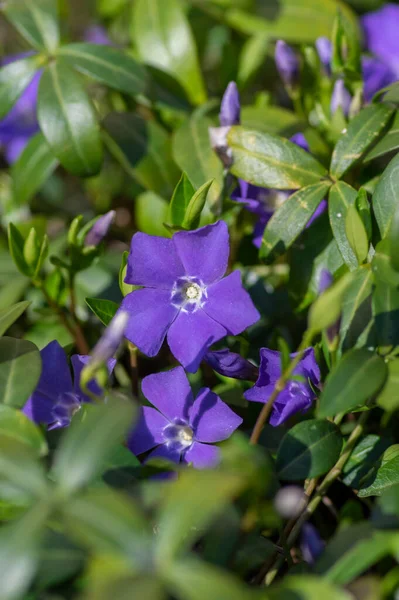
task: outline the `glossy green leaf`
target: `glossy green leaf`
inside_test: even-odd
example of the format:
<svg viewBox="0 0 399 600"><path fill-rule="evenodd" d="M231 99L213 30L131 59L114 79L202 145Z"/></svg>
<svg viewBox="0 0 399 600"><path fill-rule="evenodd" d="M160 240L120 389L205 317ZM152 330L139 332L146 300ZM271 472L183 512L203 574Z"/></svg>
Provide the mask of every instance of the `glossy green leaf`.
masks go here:
<svg viewBox="0 0 399 600"><path fill-rule="evenodd" d="M133 42L137 49L140 57L145 63L164 70L174 76L182 85L191 101L196 104L202 104L206 99L206 91L200 68L195 41L188 22L179 0L136 0L133 6L132 21L132 32Z"/></svg>
<svg viewBox="0 0 399 600"><path fill-rule="evenodd" d="M194 229L198 227L202 211L203 211L207 198L209 192L214 180L212 179L201 186L193 195L186 209L186 210L182 225L185 228L190 229Z"/></svg>
<svg viewBox="0 0 399 600"><path fill-rule="evenodd" d="M170 560L178 554L183 554L202 533L204 528L230 503L243 486L244 482L243 478L236 475L222 474L212 470L197 472L193 470L187 470L180 475L178 480L168 487L164 492L158 518L159 534L157 538L157 544L156 553L158 562L166 565L170 564Z"/></svg>
<svg viewBox="0 0 399 600"><path fill-rule="evenodd" d="M93 480L116 445L122 442L127 431L132 427L134 408L132 403L115 395L108 394L106 404L85 407L85 411L79 412L80 418L75 419L58 446L53 465L53 475L63 489L71 493Z"/></svg>
<svg viewBox="0 0 399 600"><path fill-rule="evenodd" d="M333 416L342 412L348 412L353 409L362 406L379 391L387 378L387 368L383 359L366 348L349 350L328 376L320 398L318 417L324 417Z"/></svg>
<svg viewBox="0 0 399 600"><path fill-rule="evenodd" d="M320 476L332 468L338 459L342 448L342 437L338 427L329 421L312 419L298 423L286 433L278 449L276 461L276 468L279 479L293 481L316 477Z"/></svg>
<svg viewBox="0 0 399 600"><path fill-rule="evenodd" d="M341 313L342 307L342 299L345 292L353 279L353 275L351 273L347 273L337 281L316 299L311 308L308 317L309 329L315 332L320 332L336 322Z"/></svg>
<svg viewBox="0 0 399 600"><path fill-rule="evenodd" d="M58 161L45 139L42 133L38 133L31 138L18 159L12 166L12 171L14 194L15 199L18 204L23 204L28 203L31 199L39 190L56 168L58 164Z"/></svg>
<svg viewBox="0 0 399 600"><path fill-rule="evenodd" d="M388 411L393 411L399 409L399 359L394 359L396 360L389 361L387 365L388 369L388 376L385 384L380 394L378 395L377 400L378 405Z"/></svg>
<svg viewBox="0 0 399 600"><path fill-rule="evenodd" d="M312 575L307 575L303 574L302 576L288 576L279 584L271 588L264 600L321 600L351 600L352 595L340 588L334 586L323 578Z"/></svg>
<svg viewBox="0 0 399 600"><path fill-rule="evenodd" d="M38 556L40 561L36 578L36 584L39 589L44 589L62 583L78 573L83 569L85 556L84 551L71 542L66 536L52 530L48 529L45 533Z"/></svg>
<svg viewBox="0 0 399 600"><path fill-rule="evenodd" d="M26 340L21 340L3 336L0 340L0 403L18 408L22 407L36 387L41 373L42 363L40 354L36 346L32 343Z"/></svg>
<svg viewBox="0 0 399 600"><path fill-rule="evenodd" d="M329 215L331 227L341 253L344 260L350 269L355 269L358 265L357 259L347 237L346 226L346 219L349 206L354 205L356 200L357 194L356 190L344 182L340 181L331 187L329 195Z"/></svg>
<svg viewBox="0 0 399 600"><path fill-rule="evenodd" d="M198 189L204 182L213 179L215 180L210 191L209 198L210 205L213 206L218 199L223 187L223 167L220 160L212 149L210 143L208 130L213 124L211 120L196 113L194 113L190 118L181 125L176 131L173 138L173 155L175 160L181 171L185 171L193 186Z"/></svg>
<svg viewBox="0 0 399 600"><path fill-rule="evenodd" d="M391 249L390 240L387 238L380 241L375 248L375 254L371 263L373 272L378 279L392 286L399 286L399 273L393 269L391 262L390 253Z"/></svg>
<svg viewBox="0 0 399 600"><path fill-rule="evenodd" d="M147 191L138 195L135 200L135 220L138 230L151 235L165 236L166 232L164 224L167 220L168 216L168 203L161 197L157 194L151 191Z"/></svg>
<svg viewBox="0 0 399 600"><path fill-rule="evenodd" d="M19 410L0 403L0 436L4 438L8 436L27 446L34 455L41 456L47 454L47 444L42 432L26 415Z"/></svg>
<svg viewBox="0 0 399 600"><path fill-rule="evenodd" d="M365 162L367 162L384 155L395 150L399 148L399 112L397 111L394 118L391 120L389 128L379 141L373 146L364 159Z"/></svg>
<svg viewBox="0 0 399 600"><path fill-rule="evenodd" d="M13 223L9 223L8 230L8 241L10 253L19 271L24 275L28 277L31 275L31 270L29 266L28 266L24 257L24 247L25 241L20 232L14 225Z"/></svg>
<svg viewBox="0 0 399 600"><path fill-rule="evenodd" d="M171 155L171 140L169 135L163 127L153 120L147 121L139 115L131 113L109 113L104 121L104 126L112 139L109 148L116 158L133 178L143 187L156 193L165 198L171 195L178 179L179 173Z"/></svg>
<svg viewBox="0 0 399 600"><path fill-rule="evenodd" d="M399 185L399 153L391 161L384 171L375 189L372 199L372 204L374 212L380 231L381 237L384 238L387 234L391 225L395 210L397 206L397 192Z"/></svg>
<svg viewBox="0 0 399 600"><path fill-rule="evenodd" d="M173 193L169 207L168 222L172 225L182 225L183 223L187 208L195 192L195 189L191 183L186 173L184 171Z"/></svg>
<svg viewBox="0 0 399 600"><path fill-rule="evenodd" d="M371 471L369 476L364 481L358 493L359 497L379 496L391 487L399 483L399 444L392 445L384 452L379 461Z"/></svg>
<svg viewBox="0 0 399 600"><path fill-rule="evenodd" d="M130 56L129 54L116 48L109 46L91 43L73 43L61 47L58 54L64 58L70 65L84 74L94 78L110 87L133 96L144 93L146 86L146 73L144 67Z"/></svg>
<svg viewBox="0 0 399 600"><path fill-rule="evenodd" d="M268 223L263 236L260 252L260 256L270 261L274 260L277 256L284 253L292 244L304 229L309 220L328 191L329 185L327 182L321 182L307 186L293 194L287 199L283 203L276 211Z"/></svg>
<svg viewBox="0 0 399 600"><path fill-rule="evenodd" d="M347 210L345 220L345 228L346 236L360 266L365 260L366 260L369 248L369 244L366 231L362 220L355 206L356 205L350 205Z"/></svg>
<svg viewBox="0 0 399 600"><path fill-rule="evenodd" d="M371 295L374 277L370 268L361 268L353 272L353 277L342 297L341 312L341 322L339 335L341 340L341 349L345 351L357 345L362 333L368 326L372 317L371 304Z"/></svg>
<svg viewBox="0 0 399 600"><path fill-rule="evenodd" d="M391 264L395 271L399 273L399 211L398 206L395 209L392 219L388 237L389 241L390 253Z"/></svg>
<svg viewBox="0 0 399 600"><path fill-rule="evenodd" d="M249 82L264 63L266 59L270 42L270 38L268 34L261 34L250 37L243 46L240 54L238 68L237 80L240 87L245 85Z"/></svg>
<svg viewBox="0 0 399 600"><path fill-rule="evenodd" d="M399 344L399 289L377 278L375 288L373 292L373 313L375 320L378 343L381 346L390 346Z"/></svg>
<svg viewBox="0 0 399 600"><path fill-rule="evenodd" d="M366 231L367 238L371 240L372 234L372 224L370 203L368 197L367 190L363 187L361 187L358 192L355 204L361 218Z"/></svg>
<svg viewBox="0 0 399 600"><path fill-rule="evenodd" d="M7 330L25 311L30 304L30 301L23 301L1 310L0 311L0 335L3 335Z"/></svg>
<svg viewBox="0 0 399 600"><path fill-rule="evenodd" d="M343 483L356 489L358 488L362 479L375 464L381 455L387 448L390 444L389 440L374 434L369 434L361 438L356 445L351 454L343 469L343 475L342 479ZM388 385L389 378L387 383L384 387Z"/></svg>
<svg viewBox="0 0 399 600"><path fill-rule="evenodd" d="M330 171L333 177L340 178L361 159L371 145L377 140L385 126L393 114L393 109L383 104L373 104L363 109L349 124L346 132L341 135L334 149L332 157Z"/></svg>
<svg viewBox="0 0 399 600"><path fill-rule="evenodd" d="M96 174L100 170L103 156L99 128L93 107L79 78L66 63L59 59L54 61L44 70L40 81L38 97L38 120L43 134L54 153L64 167L76 176L88 176Z"/></svg>
<svg viewBox="0 0 399 600"><path fill-rule="evenodd" d="M5 14L19 32L31 45L40 50L45 49L52 53L57 48L59 41L58 6L54 0L8 0L4 8Z"/></svg>
<svg viewBox="0 0 399 600"><path fill-rule="evenodd" d="M103 324L107 326L110 322L114 316L119 307L117 303L109 300L94 298L85 298L86 303L94 314L98 317Z"/></svg>
<svg viewBox="0 0 399 600"><path fill-rule="evenodd" d="M15 61L5 66L0 69L0 118L4 117L10 110L33 78L38 69L38 60L37 56L30 56L25 58Z"/></svg>
<svg viewBox="0 0 399 600"><path fill-rule="evenodd" d="M318 183L327 175L326 169L314 158L304 150L288 140L274 135L247 129L240 126L235 126L230 129L227 138L229 147L231 148L233 163L230 171L235 175L257 186L291 190Z"/></svg>

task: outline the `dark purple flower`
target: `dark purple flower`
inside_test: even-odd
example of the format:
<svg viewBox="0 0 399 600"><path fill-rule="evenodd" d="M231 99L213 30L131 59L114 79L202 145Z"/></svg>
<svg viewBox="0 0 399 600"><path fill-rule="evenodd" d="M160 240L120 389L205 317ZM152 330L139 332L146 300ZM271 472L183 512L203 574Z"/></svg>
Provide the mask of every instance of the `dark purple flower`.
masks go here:
<svg viewBox="0 0 399 600"><path fill-rule="evenodd" d="M166 336L170 349L179 362L190 372L195 372L211 345L228 334L236 336L259 319L259 315L249 295L242 286L240 272L236 271L223 278L227 268L229 252L229 234L225 221L220 221L193 231L178 231L171 239L153 236L139 232L133 236L127 266L125 282L144 287L127 295L122 302L121 309L129 312L130 318L125 334L127 338L148 356L156 356Z"/></svg>
<svg viewBox="0 0 399 600"><path fill-rule="evenodd" d="M84 242L86 246L96 246L101 243L101 242L107 234L115 218L115 211L111 210L97 219L90 230L87 234Z"/></svg>
<svg viewBox="0 0 399 600"><path fill-rule="evenodd" d="M10 165L16 161L31 137L39 131L39 127L36 114L38 88L41 72L37 72L32 79L12 108L6 116L0 120L0 144L4 149L7 161ZM20 54L3 59L2 64L9 64L24 58L30 54Z"/></svg>
<svg viewBox="0 0 399 600"><path fill-rule="evenodd" d="M386 64L395 75L398 80L399 77L399 38L398 34L399 14L399 8L398 4L388 3L379 9L364 15L361 19L367 49Z"/></svg>
<svg viewBox="0 0 399 600"><path fill-rule="evenodd" d="M90 364L106 363L112 358L122 342L129 318L128 312L123 311L118 311L105 330L100 339L92 350Z"/></svg>
<svg viewBox="0 0 399 600"><path fill-rule="evenodd" d="M302 527L301 532L301 541L300 545L301 551L304 561L310 564L314 564L318 558L322 553L325 547L325 542L321 538L316 528L310 523L305 522Z"/></svg>
<svg viewBox="0 0 399 600"><path fill-rule="evenodd" d="M194 399L187 377L181 366L168 371L147 376L142 380L142 390L144 395L156 408L143 406L141 417L129 437L128 446L136 456L153 449L148 458L162 457L175 462L192 463L195 468L205 468L215 466L219 460L219 448L213 444L227 439L243 422L221 399L208 388L202 388Z"/></svg>
<svg viewBox="0 0 399 600"><path fill-rule="evenodd" d="M222 99L220 111L219 118L221 126L229 126L236 125L240 123L240 98L237 86L235 82L231 81L228 85L225 91Z"/></svg>
<svg viewBox="0 0 399 600"><path fill-rule="evenodd" d="M296 412L306 412L310 407L316 395L311 386L316 387L320 384L320 371L316 361L313 348L309 348L304 351L301 359L294 371L294 375L302 376L305 381L290 380L283 391L279 393L274 403L270 421L270 425L277 426L283 423ZM281 375L281 353L261 347L260 354L261 360L258 379L253 387L244 393L244 397L248 400L264 403L268 401L277 381ZM297 353L293 353L290 358L295 357Z"/></svg>
<svg viewBox="0 0 399 600"><path fill-rule="evenodd" d="M327 75L331 74L332 47L331 41L326 37L320 37L316 40L315 44L320 60Z"/></svg>
<svg viewBox="0 0 399 600"><path fill-rule="evenodd" d="M352 99L351 95L345 86L343 79L338 79L335 83L333 89L330 105L330 109L332 116L340 107L342 110L344 115L347 116L349 113L350 106Z"/></svg>
<svg viewBox="0 0 399 600"><path fill-rule="evenodd" d="M379 91L397 80L397 77L388 65L379 59L374 57L364 56L362 58L362 66L364 85L364 97L366 102L370 102L375 94Z"/></svg>
<svg viewBox="0 0 399 600"><path fill-rule="evenodd" d="M333 283L334 279L331 273L326 269L322 269L319 276L318 289L318 293L321 294L327 290ZM329 344L331 345L335 344L338 338L339 330L340 328L341 318L339 317L336 322L331 325L326 329L327 339Z"/></svg>
<svg viewBox="0 0 399 600"><path fill-rule="evenodd" d="M113 45L113 43L110 39L108 35L107 31L103 26L95 24L91 24L88 28L87 27L84 33L84 37L85 41L95 44L102 45Z"/></svg>
<svg viewBox="0 0 399 600"><path fill-rule="evenodd" d="M275 48L275 63L281 78L285 85L292 86L298 83L300 66L296 52L287 44L282 40L277 40Z"/></svg>
<svg viewBox="0 0 399 600"><path fill-rule="evenodd" d="M229 349L225 348L224 349L208 352L203 359L217 372L224 376L231 378L256 381L258 375L258 371L257 367L236 353L232 352Z"/></svg>
<svg viewBox="0 0 399 600"><path fill-rule="evenodd" d="M303 133L299 132L291 136L290 141L300 147L307 152L311 152L310 151L309 145Z"/></svg>
<svg viewBox="0 0 399 600"><path fill-rule="evenodd" d="M74 375L73 382L65 351L56 340L48 344L40 353L42 360L42 372L37 387L23 408L23 412L35 423L48 425L49 429L53 429L68 426L73 416L80 408L82 402L91 402L90 398L82 392L79 385L81 372L90 360L91 356L73 355L71 361ZM101 395L101 391L96 382L92 381L88 386L89 390L96 395ZM116 361L112 359L108 361L109 374L113 371Z"/></svg>
<svg viewBox="0 0 399 600"><path fill-rule="evenodd" d="M323 199L320 203L316 209L316 210L309 220L306 226L306 228L310 227L316 220L319 216L320 216L327 210L328 206L327 200Z"/></svg>

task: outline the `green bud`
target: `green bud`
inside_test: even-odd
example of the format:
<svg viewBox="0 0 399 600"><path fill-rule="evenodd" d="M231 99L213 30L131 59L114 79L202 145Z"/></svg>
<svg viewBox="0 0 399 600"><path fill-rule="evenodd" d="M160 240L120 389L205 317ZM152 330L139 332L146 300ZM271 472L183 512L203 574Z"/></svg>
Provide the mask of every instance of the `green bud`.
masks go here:
<svg viewBox="0 0 399 600"><path fill-rule="evenodd" d="M37 278L44 263L47 257L49 248L49 243L47 234L45 234L42 241L40 248L39 256L36 265L34 276L34 278Z"/></svg>
<svg viewBox="0 0 399 600"><path fill-rule="evenodd" d="M36 230L33 228L31 228L27 238L26 239L24 244L23 253L26 262L28 266L34 269L36 265L39 258L40 252L40 245L37 234Z"/></svg>
<svg viewBox="0 0 399 600"><path fill-rule="evenodd" d="M125 296L135 290L136 286L125 283L124 279L125 279L127 267L127 261L129 253L125 251L122 256L122 261L121 266L119 272L119 284L121 292Z"/></svg>
<svg viewBox="0 0 399 600"><path fill-rule="evenodd" d="M67 238L69 246L70 245L79 245L78 240L78 234L81 228L81 224L83 219L83 215L78 215L78 216L74 218L71 224L69 229Z"/></svg>
<svg viewBox="0 0 399 600"><path fill-rule="evenodd" d="M8 229L8 241L9 245L10 253L19 271L25 276L30 277L31 275L31 270L25 259L24 254L24 247L25 241L20 232L14 224L10 222Z"/></svg>

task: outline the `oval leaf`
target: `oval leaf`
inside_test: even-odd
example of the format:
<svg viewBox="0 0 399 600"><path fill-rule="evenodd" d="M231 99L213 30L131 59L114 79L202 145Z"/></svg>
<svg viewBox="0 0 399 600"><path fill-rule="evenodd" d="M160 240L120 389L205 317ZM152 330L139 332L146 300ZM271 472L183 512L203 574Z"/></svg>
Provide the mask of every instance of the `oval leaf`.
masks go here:
<svg viewBox="0 0 399 600"><path fill-rule="evenodd" d="M345 262L349 268L354 269L358 267L358 262L353 250L348 240L346 230L346 219L348 208L355 203L357 196L357 191L347 184L340 181L331 187L329 195L329 217L332 230L340 251Z"/></svg>
<svg viewBox="0 0 399 600"><path fill-rule="evenodd" d="M276 464L277 474L280 479L293 481L316 477L325 473L332 468L338 459L342 448L342 437L338 427L334 424L328 421L312 419L299 423L290 429L281 442L277 453Z"/></svg>
<svg viewBox="0 0 399 600"><path fill-rule="evenodd" d="M378 344L381 346L390 346L399 344L399 322L398 318L399 308L399 289L377 278L375 287L373 293L373 298L372 305L376 328Z"/></svg>
<svg viewBox="0 0 399 600"><path fill-rule="evenodd" d="M352 167L360 160L370 146L377 140L385 126L393 114L394 110L386 105L380 104L373 104L360 111L360 112L349 124L346 132L341 135L334 149L331 162L330 172L333 177L340 178Z"/></svg>
<svg viewBox="0 0 399 600"><path fill-rule="evenodd" d="M41 373L42 363L40 353L36 346L31 342L3 336L0 340L0 402L7 405L21 408L25 404L29 397L36 387Z"/></svg>
<svg viewBox="0 0 399 600"><path fill-rule="evenodd" d="M27 301L23 301L1 310L0 311L0 335L3 335L7 330L23 313L32 302Z"/></svg>
<svg viewBox="0 0 399 600"><path fill-rule="evenodd" d="M388 376L385 384L377 399L378 405L388 411L392 412L399 408L399 360L397 359L388 362Z"/></svg>
<svg viewBox="0 0 399 600"><path fill-rule="evenodd" d="M234 175L257 186L291 190L317 183L327 175L326 169L307 152L290 141L272 134L264 133L238 126L233 126L227 136L228 144L232 151L233 163L231 171Z"/></svg>
<svg viewBox="0 0 399 600"><path fill-rule="evenodd" d="M89 43L75 43L60 47L58 54L61 56L72 66L84 74L89 76L115 89L133 96L144 93L146 86L146 72L143 66L125 52L109 46Z"/></svg>
<svg viewBox="0 0 399 600"><path fill-rule="evenodd" d="M318 297L310 309L308 318L309 324L309 329L316 333L316 332L320 332L336 322L340 315L342 308L342 299L343 295L353 279L353 273L346 273L345 275Z"/></svg>
<svg viewBox="0 0 399 600"><path fill-rule="evenodd" d="M323 417L333 416L342 412L348 412L355 408L362 406L375 395L385 382L387 375L387 368L383 358L368 350L364 348L360 349L353 349L346 353L338 364L327 377L325 386L321 395L318 416Z"/></svg>
<svg viewBox="0 0 399 600"><path fill-rule="evenodd" d="M372 199L372 204L374 212L380 231L381 237L384 238L387 234L390 228L391 224L397 204L397 198L399 186L399 153L391 161L383 173L375 189Z"/></svg>
<svg viewBox="0 0 399 600"><path fill-rule="evenodd" d="M205 205L208 193L212 185L214 180L212 179L201 186L194 194L190 200L185 213L182 226L188 229L194 229L198 227L202 211Z"/></svg>
<svg viewBox="0 0 399 600"><path fill-rule="evenodd" d="M34 455L39 456L44 456L47 452L47 443L41 430L21 411L5 405L1 403L0 408L0 435L4 437L10 437L27 446Z"/></svg>
<svg viewBox="0 0 399 600"><path fill-rule="evenodd" d="M103 299L93 298L85 298L86 303L92 311L100 320L106 327L110 323L120 305L112 301Z"/></svg>
<svg viewBox="0 0 399 600"><path fill-rule="evenodd" d="M184 171L174 191L169 207L168 221L171 225L178 226L182 226L187 207L196 190L192 185L186 173Z"/></svg>
<svg viewBox="0 0 399 600"><path fill-rule="evenodd" d="M374 277L370 268L363 267L354 272L352 281L349 284L343 294L341 308L341 322L339 336L342 351L345 351L357 345L362 346L362 334L367 332L372 319L371 302L371 295Z"/></svg>
<svg viewBox="0 0 399 600"><path fill-rule="evenodd" d="M58 60L51 63L43 72L39 86L38 103L38 118L41 129L47 141L53 150L55 155L66 169L78 176L87 176L94 175L100 170L103 156L99 128L93 107L77 75L62 61Z"/></svg>
<svg viewBox="0 0 399 600"><path fill-rule="evenodd" d="M356 205L350 205L347 210L345 221L345 230L348 241L356 257L359 264L363 263L367 257L368 254L369 244L366 231L362 220L355 206Z"/></svg>
<svg viewBox="0 0 399 600"><path fill-rule="evenodd" d="M382 456L380 460L371 471L369 476L365 480L358 493L359 497L379 496L389 488L399 483L399 445L395 444L387 449Z"/></svg>
<svg viewBox="0 0 399 600"><path fill-rule="evenodd" d="M59 42L58 5L54 0L8 0L4 7L4 11L7 17L21 34L31 45L40 50L45 49L52 53L57 47Z"/></svg>

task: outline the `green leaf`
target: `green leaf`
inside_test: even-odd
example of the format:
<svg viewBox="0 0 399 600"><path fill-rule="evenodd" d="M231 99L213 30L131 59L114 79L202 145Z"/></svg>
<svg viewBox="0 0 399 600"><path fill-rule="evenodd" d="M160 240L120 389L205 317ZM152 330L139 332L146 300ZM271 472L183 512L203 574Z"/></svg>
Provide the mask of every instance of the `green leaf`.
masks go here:
<svg viewBox="0 0 399 600"><path fill-rule="evenodd" d="M58 160L56 159L52 150L41 133L38 133L31 138L18 159L13 165L11 173L13 180L14 198L19 205L28 203L31 199L47 180L56 168L58 164Z"/></svg>
<svg viewBox="0 0 399 600"><path fill-rule="evenodd" d="M18 229L14 225L13 223L9 223L8 230L8 241L10 253L19 271L24 275L30 278L31 271L30 267L28 266L24 257L24 247L25 241Z"/></svg>
<svg viewBox="0 0 399 600"><path fill-rule="evenodd" d="M277 256L285 252L297 238L304 229L309 220L328 191L329 185L327 182L321 182L307 186L293 194L287 199L283 203L276 211L268 223L263 236L260 252L260 256L269 262L274 260Z"/></svg>
<svg viewBox="0 0 399 600"><path fill-rule="evenodd" d="M169 207L168 222L172 225L182 225L185 217L186 211L191 199L195 192L195 189L192 185L186 173L184 171L174 191Z"/></svg>
<svg viewBox="0 0 399 600"><path fill-rule="evenodd" d="M379 496L389 488L399 483L399 444L395 444L387 449L382 456L378 464L371 471L369 477L365 480L358 493L359 497Z"/></svg>
<svg viewBox="0 0 399 600"><path fill-rule="evenodd" d="M271 588L264 600L331 600L351 600L352 595L341 589L335 587L323 578L311 575L304 574L300 576L289 576L284 579L283 582Z"/></svg>
<svg viewBox="0 0 399 600"><path fill-rule="evenodd" d="M20 498L22 496L25 501L40 498L44 498L48 492L46 476L44 470L37 459L37 452L32 452L32 447L28 446L25 442L21 442L9 435L0 435L0 478L4 483L4 479L11 487L8 491Z"/></svg>
<svg viewBox="0 0 399 600"><path fill-rule="evenodd" d="M165 229L164 224L167 220L168 214L168 203L159 195L151 191L147 191L135 197L135 221L138 230L151 235L165 236Z"/></svg>
<svg viewBox="0 0 399 600"><path fill-rule="evenodd" d="M144 93L146 86L146 72L144 67L125 52L110 46L102 45L91 43L73 43L61 47L58 54L64 58L68 64L84 74L94 78L104 84L119 91L124 92L133 96Z"/></svg>
<svg viewBox="0 0 399 600"><path fill-rule="evenodd" d="M320 332L336 322L341 313L342 307L342 298L346 290L352 281L353 277L352 273L347 273L342 277L316 299L311 308L308 317L309 329L315 332Z"/></svg>
<svg viewBox="0 0 399 600"><path fill-rule="evenodd" d="M94 314L99 318L102 323L106 326L108 325L114 316L119 307L117 303L109 300L94 298L85 298L86 303Z"/></svg>
<svg viewBox="0 0 399 600"><path fill-rule="evenodd" d="M397 273L399 270L399 211L398 206L395 209L391 223L391 225L388 236L390 248L390 254L391 264Z"/></svg>
<svg viewBox="0 0 399 600"><path fill-rule="evenodd" d="M398 110L395 114L395 116L390 123L389 128L383 136L371 149L364 158L364 162L367 162L391 152L399 148L399 113Z"/></svg>
<svg viewBox="0 0 399 600"><path fill-rule="evenodd" d="M244 485L245 480L239 476L219 473L215 471L202 471L188 470L181 473L178 479L164 490L162 501L158 516L158 523L159 531L156 550L157 561L167 567L176 555L183 554L202 533L204 528L229 504Z"/></svg>
<svg viewBox="0 0 399 600"><path fill-rule="evenodd" d="M349 124L346 132L341 135L334 149L331 161L330 173L333 177L340 178L351 168L363 157L369 147L377 140L385 126L393 114L393 109L383 104L373 104L363 109Z"/></svg>
<svg viewBox="0 0 399 600"><path fill-rule="evenodd" d="M355 408L362 406L379 391L387 378L387 368L383 358L368 350L363 348L349 350L328 376L321 396L318 414L319 418L333 416L341 412L348 412Z"/></svg>
<svg viewBox="0 0 399 600"><path fill-rule="evenodd" d="M83 569L85 562L85 555L83 550L72 544L66 536L52 530L46 530L39 554L38 555L40 562L35 580L36 589L45 589L61 583L71 578Z"/></svg>
<svg viewBox="0 0 399 600"><path fill-rule="evenodd" d="M133 6L132 21L132 32L133 42L143 62L163 70L175 77L183 87L191 101L195 104L203 104L206 100L206 91L200 68L195 41L181 4L178 0L136 0Z"/></svg>
<svg viewBox="0 0 399 600"><path fill-rule="evenodd" d="M8 0L4 8L4 12L6 16L12 23L19 32L31 45L40 50L45 49L51 53L56 49L59 43L58 8L57 2L53 0Z"/></svg>
<svg viewBox="0 0 399 600"><path fill-rule="evenodd" d="M339 335L341 340L341 349L345 351L355 346L359 340L363 332L368 326L372 317L371 308L371 295L374 277L370 268L363 267L353 272L353 277L343 294L341 309L341 322Z"/></svg>
<svg viewBox="0 0 399 600"><path fill-rule="evenodd" d="M284 134L289 135L296 132L301 128L301 124L295 113L284 108L268 105L264 106L242 106L241 115L241 124L248 129L253 129L261 132L277 134Z"/></svg>
<svg viewBox="0 0 399 600"><path fill-rule="evenodd" d="M375 189L372 199L372 204L374 212L380 231L381 237L384 238L387 234L391 225L395 210L397 206L397 192L399 185L399 154L397 154L388 165L384 171Z"/></svg>
<svg viewBox="0 0 399 600"><path fill-rule="evenodd" d="M345 228L346 236L360 266L365 260L366 260L369 248L369 244L366 231L362 220L355 206L356 205L350 205L347 210L345 221Z"/></svg>
<svg viewBox="0 0 399 600"><path fill-rule="evenodd" d="M0 311L0 335L3 335L7 330L25 311L31 302L27 301L23 301L1 310Z"/></svg>
<svg viewBox="0 0 399 600"><path fill-rule="evenodd" d="M312 419L298 423L286 433L278 449L276 461L276 468L279 479L293 481L316 477L320 476L330 470L338 460L342 447L342 437L338 427L334 424L328 421Z"/></svg>
<svg viewBox="0 0 399 600"><path fill-rule="evenodd" d="M388 368L388 376L385 384L381 392L377 398L377 404L384 409L391 412L399 408L399 358L388 362L387 366Z"/></svg>
<svg viewBox="0 0 399 600"><path fill-rule="evenodd" d="M274 135L246 129L240 126L233 126L227 136L228 144L232 152L233 165L230 170L234 175L257 186L291 190L317 183L327 175L326 169L314 158L307 152L290 141Z"/></svg>
<svg viewBox="0 0 399 600"><path fill-rule="evenodd" d="M172 564L165 574L169 586L173 592L173 596L180 600L202 600L206 597L209 600L254 600L255 596L253 590L231 574L203 561L193 558L186 558Z"/></svg>
<svg viewBox="0 0 399 600"><path fill-rule="evenodd" d="M182 226L187 229L194 229L198 227L202 211L204 208L209 191L214 181L213 179L203 184L195 193L190 200L190 201L186 209L185 215L183 221Z"/></svg>
<svg viewBox="0 0 399 600"><path fill-rule="evenodd" d="M18 408L22 407L36 387L41 373L42 363L40 354L36 346L32 343L26 340L21 340L3 336L0 340L0 403Z"/></svg>
<svg viewBox="0 0 399 600"><path fill-rule="evenodd" d="M47 443L41 430L21 411L0 403L0 435L2 438L9 437L16 440L21 443L26 445L35 456L44 456L47 452Z"/></svg>
<svg viewBox="0 0 399 600"><path fill-rule="evenodd" d="M176 131L173 138L173 155L175 160L181 171L185 171L192 184L198 189L204 182L213 179L215 180L209 195L209 201L211 206L215 205L222 191L223 185L223 167L221 162L211 147L210 143L208 130L213 124L209 118L198 115L198 113L194 113L191 117L180 126ZM189 147L190 151L186 151Z"/></svg>
<svg viewBox="0 0 399 600"><path fill-rule="evenodd" d="M381 455L389 445L389 440L374 434L368 434L362 438L356 445L351 454L343 469L343 475L342 480L344 484L352 487L358 489L363 478L375 464Z"/></svg>
<svg viewBox="0 0 399 600"><path fill-rule="evenodd" d="M8 113L29 83L30 83L38 69L38 56L30 56L25 58L15 61L5 66L0 69L0 118L2 118Z"/></svg>
<svg viewBox="0 0 399 600"><path fill-rule="evenodd" d="M349 206L354 205L357 197L356 190L344 182L339 181L331 187L329 195L329 217L332 230L340 251L345 262L350 269L355 269L358 265L357 259L348 241L346 229L346 219Z"/></svg>
<svg viewBox="0 0 399 600"><path fill-rule="evenodd" d="M93 106L85 91L79 78L67 64L58 59L54 61L44 70L40 80L38 96L38 120L42 131L48 143L63 166L73 174L79 176L89 176L97 174L101 167L103 157L100 133Z"/></svg>
<svg viewBox="0 0 399 600"><path fill-rule="evenodd" d="M270 42L270 38L268 34L261 33L253 36L248 39L243 46L240 54L238 68L237 80L240 87L245 86L249 82L264 63L266 59Z"/></svg>
<svg viewBox="0 0 399 600"><path fill-rule="evenodd" d="M94 479L101 469L107 457L111 454L115 446L122 442L127 431L132 427L134 408L132 403L115 395L107 394L107 404L85 407L85 411L80 411L80 419L75 419L58 446L53 465L53 474L61 488L71 493L84 486Z"/></svg>
<svg viewBox="0 0 399 600"><path fill-rule="evenodd" d="M375 288L373 292L373 313L375 320L378 343L381 346L399 345L399 289L388 284L382 281L377 278Z"/></svg>
<svg viewBox="0 0 399 600"><path fill-rule="evenodd" d="M377 245L375 249L375 254L371 263L373 272L378 279L393 286L399 286L399 273L393 269L391 262L390 255L391 248L389 239L382 239Z"/></svg>
<svg viewBox="0 0 399 600"><path fill-rule="evenodd" d="M372 224L370 204L368 197L367 190L363 187L361 187L358 192L355 204L364 225L368 239L371 239L372 235Z"/></svg>
<svg viewBox="0 0 399 600"><path fill-rule="evenodd" d="M172 193L179 175L178 170L172 158L171 139L166 130L154 120L147 121L139 115L131 113L109 113L104 121L104 127L111 137L109 149L130 175L143 187L156 193L165 198L169 197Z"/></svg>

